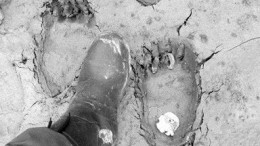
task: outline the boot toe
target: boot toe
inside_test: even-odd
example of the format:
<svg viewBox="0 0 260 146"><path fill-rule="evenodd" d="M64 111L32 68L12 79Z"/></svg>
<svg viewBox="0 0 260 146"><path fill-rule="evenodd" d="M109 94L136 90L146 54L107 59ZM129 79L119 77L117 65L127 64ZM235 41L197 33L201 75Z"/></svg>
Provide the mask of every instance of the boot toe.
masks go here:
<svg viewBox="0 0 260 146"><path fill-rule="evenodd" d="M129 48L122 38L118 34L114 33L110 33L112 34L107 34L100 37L93 42L89 50L86 58L83 64L82 72L81 75L82 75L79 80L82 81L89 79L90 77L94 79L99 81L112 80L118 80L122 79L126 76L127 76L129 68L129 59L130 57L129 52Z"/></svg>

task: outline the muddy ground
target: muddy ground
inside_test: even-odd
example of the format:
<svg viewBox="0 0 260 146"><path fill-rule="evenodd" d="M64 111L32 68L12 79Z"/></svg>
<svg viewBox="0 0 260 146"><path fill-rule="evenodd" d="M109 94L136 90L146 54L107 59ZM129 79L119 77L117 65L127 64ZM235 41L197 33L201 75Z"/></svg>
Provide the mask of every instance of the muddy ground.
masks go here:
<svg viewBox="0 0 260 146"><path fill-rule="evenodd" d="M0 0L0 7L0 119L0 146L4 144L29 127L47 126L49 119L56 120L66 109L74 94L81 63L86 55L88 49L94 39L104 32L113 31L120 33L128 43L133 55L140 52L143 47L151 45L151 42L157 42L177 37L189 39L193 45L198 56L197 62L203 62L200 71L201 84L199 86L201 93L200 103L197 110L196 120L193 126L195 135L194 146L245 145L260 145L260 75L260 0L235 0L231 1L215 0L164 0L158 1L154 0L143 0L141 3L135 0L89 0L86 4L82 0L78 0L81 12L60 12L60 6L45 0ZM146 146L147 142L144 138L138 115L140 111L140 101L135 98L134 89L130 87L121 106L119 118L122 121L120 125L124 134L119 136L121 145Z"/></svg>

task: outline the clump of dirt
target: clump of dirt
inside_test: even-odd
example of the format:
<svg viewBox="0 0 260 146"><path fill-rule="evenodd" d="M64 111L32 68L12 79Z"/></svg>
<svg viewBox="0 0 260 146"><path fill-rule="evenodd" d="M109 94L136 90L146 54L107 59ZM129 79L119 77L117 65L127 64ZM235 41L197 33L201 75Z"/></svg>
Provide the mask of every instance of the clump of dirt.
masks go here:
<svg viewBox="0 0 260 146"><path fill-rule="evenodd" d="M161 0L137 0L141 5L146 6L150 6L155 5Z"/></svg>

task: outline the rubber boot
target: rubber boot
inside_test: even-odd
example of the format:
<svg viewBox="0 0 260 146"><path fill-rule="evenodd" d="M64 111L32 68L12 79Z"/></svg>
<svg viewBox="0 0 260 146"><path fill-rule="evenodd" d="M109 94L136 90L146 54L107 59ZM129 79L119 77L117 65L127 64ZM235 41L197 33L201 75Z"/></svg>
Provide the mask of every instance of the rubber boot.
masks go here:
<svg viewBox="0 0 260 146"><path fill-rule="evenodd" d="M74 145L83 146L108 146L116 143L117 133L117 110L118 104L125 90L129 74L129 61L130 57L128 44L127 45L119 34L111 33L103 35L94 41L89 49L86 57L82 65L78 84L76 88L76 96L70 104L68 109L60 119L51 126L52 129L65 135L70 142Z"/></svg>

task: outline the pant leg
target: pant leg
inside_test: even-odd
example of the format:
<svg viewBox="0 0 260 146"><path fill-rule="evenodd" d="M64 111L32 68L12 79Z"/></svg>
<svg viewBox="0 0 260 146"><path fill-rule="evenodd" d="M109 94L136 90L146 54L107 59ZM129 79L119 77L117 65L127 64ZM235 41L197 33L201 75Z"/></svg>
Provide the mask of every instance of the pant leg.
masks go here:
<svg viewBox="0 0 260 146"><path fill-rule="evenodd" d="M38 127L40 128L32 128L28 129L24 132L19 135L6 145L7 146L72 146L72 145L66 137L59 133L52 130L48 128L42 127Z"/></svg>

